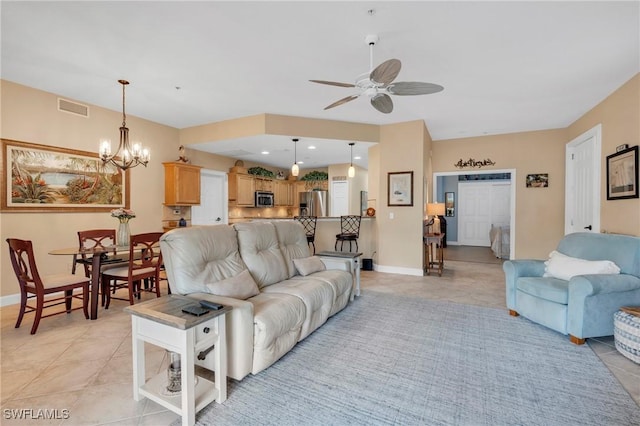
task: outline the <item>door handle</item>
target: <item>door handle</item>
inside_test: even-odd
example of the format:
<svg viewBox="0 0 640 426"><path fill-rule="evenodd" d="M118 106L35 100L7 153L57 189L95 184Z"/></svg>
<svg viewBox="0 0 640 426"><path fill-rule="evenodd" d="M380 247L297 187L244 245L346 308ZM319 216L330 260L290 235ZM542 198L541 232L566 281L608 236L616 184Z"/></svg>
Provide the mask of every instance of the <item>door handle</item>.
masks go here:
<svg viewBox="0 0 640 426"><path fill-rule="evenodd" d="M584 227L584 229L592 230L592 226L591 225L587 225L589 226Z"/></svg>

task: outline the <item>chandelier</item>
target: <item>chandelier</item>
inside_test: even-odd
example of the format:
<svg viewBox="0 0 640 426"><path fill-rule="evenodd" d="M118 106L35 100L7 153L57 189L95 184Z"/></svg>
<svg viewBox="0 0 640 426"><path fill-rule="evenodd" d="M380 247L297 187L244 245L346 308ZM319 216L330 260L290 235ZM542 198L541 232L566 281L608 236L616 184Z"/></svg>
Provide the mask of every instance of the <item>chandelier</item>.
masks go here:
<svg viewBox="0 0 640 426"><path fill-rule="evenodd" d="M101 140L99 153L100 157L104 164L110 163L114 165L118 168L124 170L143 164L146 168L150 158L150 153L148 149L142 147L140 143L135 143L131 146L128 134L129 130L126 126L125 101L125 87L130 83L125 80L117 80L122 86L122 105L123 117L122 126L119 128L120 132L120 138L118 147L115 153L111 155L111 141L108 139Z"/></svg>

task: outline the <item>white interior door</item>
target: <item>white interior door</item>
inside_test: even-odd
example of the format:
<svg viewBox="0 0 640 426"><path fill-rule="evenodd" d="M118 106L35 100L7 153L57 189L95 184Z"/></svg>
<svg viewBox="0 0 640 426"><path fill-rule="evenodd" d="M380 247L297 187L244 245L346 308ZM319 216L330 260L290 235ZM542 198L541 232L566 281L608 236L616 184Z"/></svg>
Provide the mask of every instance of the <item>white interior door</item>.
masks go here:
<svg viewBox="0 0 640 426"><path fill-rule="evenodd" d="M600 232L600 161L601 139L601 126L598 125L567 144L566 151L565 218L565 234L576 232Z"/></svg>
<svg viewBox="0 0 640 426"><path fill-rule="evenodd" d="M228 208L227 185L227 173L203 169L201 172L201 205L191 207L191 221L193 225L203 225L228 224Z"/></svg>
<svg viewBox="0 0 640 426"><path fill-rule="evenodd" d="M330 198L331 196L330 207L331 212L330 216L337 217L349 214L349 201L348 197L349 191L348 181L332 181L331 184Z"/></svg>
<svg viewBox="0 0 640 426"><path fill-rule="evenodd" d="M461 182L459 185L459 211L458 234L458 242L463 245L490 247L489 229L490 230L491 211L489 203L491 196L491 185L487 183L471 183Z"/></svg>
<svg viewBox="0 0 640 426"><path fill-rule="evenodd" d="M458 242L463 245L491 247L490 234L491 224L506 226L511 223L511 182L460 182L458 187L459 193L459 205Z"/></svg>

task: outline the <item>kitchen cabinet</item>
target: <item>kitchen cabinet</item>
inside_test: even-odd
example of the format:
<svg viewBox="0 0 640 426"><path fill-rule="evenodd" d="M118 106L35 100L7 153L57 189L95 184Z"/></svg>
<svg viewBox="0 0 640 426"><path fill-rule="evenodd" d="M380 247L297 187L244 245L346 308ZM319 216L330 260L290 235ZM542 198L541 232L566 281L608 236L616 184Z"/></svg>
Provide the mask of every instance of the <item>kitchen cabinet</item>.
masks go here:
<svg viewBox="0 0 640 426"><path fill-rule="evenodd" d="M175 206L188 205L200 205L200 171L201 167L183 163L173 162L163 163L165 174L165 205Z"/></svg>
<svg viewBox="0 0 640 426"><path fill-rule="evenodd" d="M229 206L248 207L254 207L254 196L256 189L254 177L247 174L233 173L229 173L228 182Z"/></svg>
<svg viewBox="0 0 640 426"><path fill-rule="evenodd" d="M284 206L289 207L294 206L294 185L290 182L286 181L282 181L276 180L274 183L274 202L275 206Z"/></svg>
<svg viewBox="0 0 640 426"><path fill-rule="evenodd" d="M274 182L272 179L266 178L254 177L255 189L255 191L260 191L273 192L275 191L274 186Z"/></svg>

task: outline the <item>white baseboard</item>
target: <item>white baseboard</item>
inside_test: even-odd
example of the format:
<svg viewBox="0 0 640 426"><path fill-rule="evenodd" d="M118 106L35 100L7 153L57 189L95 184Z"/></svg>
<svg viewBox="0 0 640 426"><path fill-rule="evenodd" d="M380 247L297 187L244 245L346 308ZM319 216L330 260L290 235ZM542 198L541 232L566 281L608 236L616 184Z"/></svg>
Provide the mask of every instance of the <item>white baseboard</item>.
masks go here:
<svg viewBox="0 0 640 426"><path fill-rule="evenodd" d="M16 293L16 294L0 297L0 307L3 307L20 303L20 293Z"/></svg>

